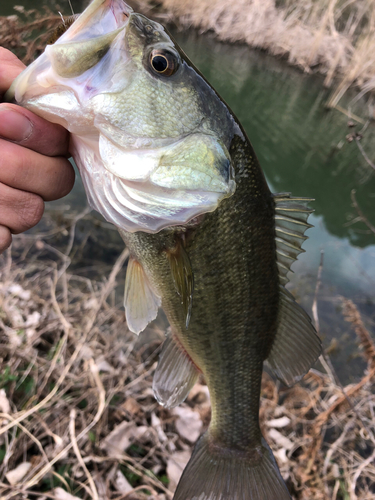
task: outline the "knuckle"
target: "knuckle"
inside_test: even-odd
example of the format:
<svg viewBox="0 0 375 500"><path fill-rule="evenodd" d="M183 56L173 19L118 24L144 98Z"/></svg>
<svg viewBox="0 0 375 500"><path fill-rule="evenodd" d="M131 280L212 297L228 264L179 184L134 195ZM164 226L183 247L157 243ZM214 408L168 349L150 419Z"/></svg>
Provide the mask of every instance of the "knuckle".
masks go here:
<svg viewBox="0 0 375 500"><path fill-rule="evenodd" d="M20 201L18 213L20 219L23 226L24 226L24 230L28 229L36 225L40 220L43 214L44 210L44 204L43 199L39 196L35 194L31 193L24 193L22 201Z"/></svg>

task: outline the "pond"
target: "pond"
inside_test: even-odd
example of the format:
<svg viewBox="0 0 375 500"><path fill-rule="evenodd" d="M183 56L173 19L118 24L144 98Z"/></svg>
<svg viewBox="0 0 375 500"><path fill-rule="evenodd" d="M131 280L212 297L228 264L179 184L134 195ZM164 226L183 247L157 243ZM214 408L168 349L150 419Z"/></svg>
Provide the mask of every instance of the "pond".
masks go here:
<svg viewBox="0 0 375 500"><path fill-rule="evenodd" d="M362 374L365 364L360 355L351 325L344 320L341 310L342 297L352 299L360 311L365 325L373 332L375 323L375 235L360 221L352 200L352 190L355 190L355 199L365 216L375 226L375 170L369 165L360 149L364 150L369 159L375 159L375 128L373 122L367 126L359 145L356 140L349 142L346 136L362 130L362 124L353 121L355 127L348 127L348 116L336 110L326 110L326 104L331 91L323 88L321 76L304 74L286 63L244 46L219 43L209 34L199 34L195 31L183 32L175 31L174 35L180 45L240 119L255 149L273 192L290 192L294 195L311 197L316 200L310 205L316 210L308 221L315 226L307 232L309 238L304 245L305 252L294 265L290 286L298 300L310 314L314 297L321 254L325 252L317 301L321 335L325 347L330 347L332 361L341 381L346 383ZM62 202L76 211L86 206L81 183L78 178L74 191ZM365 118L367 110L363 101L355 107L355 112ZM0 15L12 14L10 2L1 6ZM354 91L340 103L344 109L356 95ZM47 213L63 205L60 201L47 204ZM35 4L33 0L22 2L27 8ZM78 9L79 2L73 2L73 7Z"/></svg>

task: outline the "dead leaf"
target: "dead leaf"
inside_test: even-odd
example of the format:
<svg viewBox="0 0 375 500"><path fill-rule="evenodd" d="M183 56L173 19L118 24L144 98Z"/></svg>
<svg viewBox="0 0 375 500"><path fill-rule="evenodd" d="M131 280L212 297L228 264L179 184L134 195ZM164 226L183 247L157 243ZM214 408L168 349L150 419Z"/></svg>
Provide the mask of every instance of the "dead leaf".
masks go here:
<svg viewBox="0 0 375 500"><path fill-rule="evenodd" d="M25 290L18 284L13 284L9 286L7 292L21 299L26 301L30 300L31 296L31 294L30 290Z"/></svg>
<svg viewBox="0 0 375 500"><path fill-rule="evenodd" d="M132 397L128 397L124 403L122 404L122 408L132 415L134 415L138 413L141 408L137 401L133 398Z"/></svg>
<svg viewBox="0 0 375 500"><path fill-rule="evenodd" d="M38 311L34 311L34 312L27 316L24 327L35 327L39 325L41 317L41 315Z"/></svg>
<svg viewBox="0 0 375 500"><path fill-rule="evenodd" d="M14 485L20 482L31 468L31 463L29 462L24 462L20 464L14 469L5 474L6 477L8 481L11 485Z"/></svg>
<svg viewBox="0 0 375 500"><path fill-rule="evenodd" d="M161 443L168 441L168 439L162 428L161 424L161 420L157 417L155 413L153 412L151 415L151 424L152 426L156 431L158 435L158 437Z"/></svg>
<svg viewBox="0 0 375 500"><path fill-rule="evenodd" d="M10 414L11 408L10 409L10 404L6 396L6 393L4 389L1 389L0 392L0 411L3 413Z"/></svg>
<svg viewBox="0 0 375 500"><path fill-rule="evenodd" d="M97 490L98 496L98 500L108 500L108 490L106 482L103 477L98 477L95 479L95 483Z"/></svg>
<svg viewBox="0 0 375 500"><path fill-rule="evenodd" d="M275 428L282 428L288 426L291 422L290 418L286 417L288 416L283 416L283 417L276 419L271 420L267 422L266 423L267 426Z"/></svg>
<svg viewBox="0 0 375 500"><path fill-rule="evenodd" d="M167 465L167 475L169 479L169 484L168 488L173 492L174 492L176 488L181 476L184 469L189 460L191 455L191 451L185 450L183 451L178 451L174 453L168 458Z"/></svg>
<svg viewBox="0 0 375 500"><path fill-rule="evenodd" d="M56 499L59 500L80 500L79 497L74 496L69 493L60 487L58 487L54 489L54 494Z"/></svg>
<svg viewBox="0 0 375 500"><path fill-rule="evenodd" d="M286 454L286 450L285 448L281 448L275 452L274 453L275 458L277 459L279 463L283 464L288 462L289 461L287 456Z"/></svg>
<svg viewBox="0 0 375 500"><path fill-rule="evenodd" d="M134 441L138 439L148 431L148 426L140 426L138 427L134 424L136 423L124 421L113 429L113 431L104 439L100 445L101 449L107 452L108 456L113 457L118 457L122 455L130 445Z"/></svg>
<svg viewBox="0 0 375 500"><path fill-rule="evenodd" d="M115 477L114 483L116 490L123 495L133 491L133 488L127 480L120 470L118 470L116 474L116 479Z"/></svg>
<svg viewBox="0 0 375 500"><path fill-rule="evenodd" d="M100 356L95 362L97 366L98 371L101 372L113 373L116 370L105 360L104 356Z"/></svg>
<svg viewBox="0 0 375 500"><path fill-rule="evenodd" d="M193 443L197 440L200 435L203 425L199 413L186 406L184 407L178 407L173 410L173 414L178 416L178 417L175 423L176 429L179 435L191 443Z"/></svg>
<svg viewBox="0 0 375 500"><path fill-rule="evenodd" d="M292 441L275 429L271 428L268 433L268 436L278 445L282 448L284 448L288 450L292 449L293 445Z"/></svg>
<svg viewBox="0 0 375 500"><path fill-rule="evenodd" d="M14 348L15 347L19 347L22 343L22 336L18 333L20 333L18 329L10 328L6 328L5 332L8 337L9 344ZM19 321L19 317L18 319L14 316L13 315L13 320L16 318L15 322Z"/></svg>
<svg viewBox="0 0 375 500"><path fill-rule="evenodd" d="M82 347L79 355L81 359L87 360L93 358L94 354L93 350L89 346L85 345L83 346Z"/></svg>

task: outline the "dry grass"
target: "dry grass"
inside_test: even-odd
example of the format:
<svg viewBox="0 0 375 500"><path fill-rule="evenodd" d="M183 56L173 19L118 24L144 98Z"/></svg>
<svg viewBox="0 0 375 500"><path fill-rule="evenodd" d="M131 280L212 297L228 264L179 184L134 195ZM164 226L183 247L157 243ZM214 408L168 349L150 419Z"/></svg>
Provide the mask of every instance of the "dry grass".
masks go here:
<svg viewBox="0 0 375 500"><path fill-rule="evenodd" d="M0 46L8 49L12 51L27 65L31 62L42 52L49 41L53 32L62 23L61 18L58 12L59 8L57 6L53 11L47 8L40 10L26 10L21 5L14 8L16 12L13 16L0 16Z"/></svg>
<svg viewBox="0 0 375 500"><path fill-rule="evenodd" d="M118 281L123 282L123 265L128 257L119 240L114 244L118 256L111 267L95 265L95 279L86 276L93 271L79 266L88 259L82 255L84 241L94 251L92 236L98 232L97 245L111 239L100 236L104 223L93 222L87 210L81 214L50 224L43 234L17 236L12 249L0 258L0 458L0 496L2 500L31 498L69 500L73 498L98 499L170 499L179 475L190 454L196 436L207 427L210 417L209 397L203 381L195 387L185 404L177 410L167 412L154 401L151 388L152 377L164 332L163 322L149 328L147 335L154 339L136 344L137 339L127 330L121 305L123 291L115 286ZM263 379L261 417L262 429L275 453L285 479L296 500L375 500L375 466L373 341L365 328L353 303L343 300L344 315L363 338L370 369L357 384L345 387L346 396L331 376L313 370L302 383L291 389L280 388L266 374Z"/></svg>
<svg viewBox="0 0 375 500"><path fill-rule="evenodd" d="M246 43L251 46L263 49L274 55L286 57L289 63L300 67L307 72L317 69L326 75L325 85L330 87L334 83L336 88L329 103L334 107L352 84L360 87L363 93L375 90L375 3L371 0L237 0L233 2L222 0L159 0L164 8L185 27L194 26L204 31L213 30L219 39L225 41Z"/></svg>

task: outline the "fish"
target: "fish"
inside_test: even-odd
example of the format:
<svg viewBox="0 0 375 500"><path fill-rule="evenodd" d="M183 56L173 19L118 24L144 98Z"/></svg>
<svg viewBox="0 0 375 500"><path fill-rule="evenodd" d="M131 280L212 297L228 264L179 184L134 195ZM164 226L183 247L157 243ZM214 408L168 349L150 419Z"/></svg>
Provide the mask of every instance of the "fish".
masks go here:
<svg viewBox="0 0 375 500"><path fill-rule="evenodd" d="M285 193L271 193L255 153L245 131L229 107L197 69L163 26L135 12L121 0L94 0L61 37L19 75L8 92L7 98L51 121L62 125L71 132L70 150L79 169L91 206L117 227L130 253L125 284L124 302L127 324L131 332L140 333L156 316L161 306L170 323L153 380L154 395L161 405L171 409L184 401L199 376L203 376L210 392L212 415L208 430L199 438L175 492L174 500L286 500L291 498L270 448L260 431L259 412L262 371L265 364L286 385L292 385L305 375L321 353L321 343L309 317L285 287L291 265L301 253L310 214L309 199Z"/></svg>

